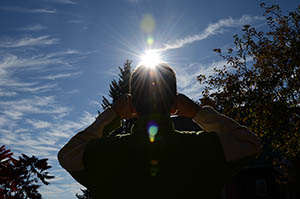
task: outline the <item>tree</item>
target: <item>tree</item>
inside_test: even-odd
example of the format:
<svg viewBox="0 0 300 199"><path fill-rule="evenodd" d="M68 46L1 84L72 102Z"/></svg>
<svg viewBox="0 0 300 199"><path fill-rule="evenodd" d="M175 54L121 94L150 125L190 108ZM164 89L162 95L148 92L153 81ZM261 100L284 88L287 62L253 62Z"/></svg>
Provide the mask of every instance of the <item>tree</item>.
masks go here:
<svg viewBox="0 0 300 199"><path fill-rule="evenodd" d="M0 198L7 199L41 199L42 197L38 190L40 186L38 183L40 180L43 184L47 185L49 184L46 180L54 178L54 176L50 176L46 170L52 167L48 165L47 160L49 159L39 159L34 156L30 157L24 154L18 157L20 159L15 159L12 157L13 153L6 149L4 145L0 147Z"/></svg>
<svg viewBox="0 0 300 199"><path fill-rule="evenodd" d="M102 102L101 107L102 105L103 110L112 105L118 98L127 93L129 93L129 82L131 71L131 66L132 62L128 60L125 60L127 61L123 64L123 68L119 67L119 71L120 71L119 75L119 79L117 82L114 78L112 81L110 85L109 95L112 100L112 102L110 102L107 98L103 96L102 98Z"/></svg>
<svg viewBox="0 0 300 199"><path fill-rule="evenodd" d="M114 79L112 81L110 85L109 95L111 99L111 101L107 99L107 98L103 96L102 98L102 102L101 107L102 105L103 110L110 106L123 95L127 93L129 93L129 83L131 71L132 66L131 68L132 61L126 60L127 61L123 64L123 68L119 67L119 72L120 70L118 81ZM113 132L113 136L114 134L130 132L131 127L133 124L134 119L129 119L127 120L123 120L122 122L122 126L118 129Z"/></svg>
<svg viewBox="0 0 300 199"><path fill-rule="evenodd" d="M249 25L244 25L241 35L234 35L234 41L235 47L228 49L227 53L222 53L221 49L213 49L228 63L223 66L218 66L214 68L214 74L207 77L201 73L198 77L199 82L206 85L201 100L202 104L209 104L225 114L230 116L239 122L249 127L251 131L262 138L264 146L266 158L271 158L275 164L280 157L299 160L300 154L300 66L300 5L293 11L284 16L278 5L267 7L263 2L261 5L265 10L264 15L266 19L268 30L265 32L257 30Z"/></svg>

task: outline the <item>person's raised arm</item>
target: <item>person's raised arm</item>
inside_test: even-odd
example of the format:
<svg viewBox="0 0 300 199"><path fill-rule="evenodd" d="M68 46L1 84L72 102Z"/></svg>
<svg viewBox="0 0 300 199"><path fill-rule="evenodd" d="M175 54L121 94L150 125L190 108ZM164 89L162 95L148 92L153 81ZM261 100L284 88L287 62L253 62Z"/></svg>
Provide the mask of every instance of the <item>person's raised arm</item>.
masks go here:
<svg viewBox="0 0 300 199"><path fill-rule="evenodd" d="M232 161L240 159L249 156L255 155L259 153L261 149L261 145L260 140L257 136L248 130L247 127L241 125L232 119L224 115L219 113L210 106L205 106L201 107L186 96L182 94L178 94L176 102L177 106L177 114L186 117L193 118L193 120L201 126L201 128L207 132L215 132L218 136L223 147L224 153L227 162Z"/></svg>
<svg viewBox="0 0 300 199"><path fill-rule="evenodd" d="M100 114L92 124L84 130L78 133L70 139L70 141L59 151L58 155L58 159L62 167L69 171L80 171L84 169L83 157L84 151L89 141L102 138L104 131L105 127L113 121L118 119L118 124L115 128L120 127L120 119L131 118L135 116L134 110L131 104L131 95L124 95L118 100L113 104L111 108L108 108Z"/></svg>

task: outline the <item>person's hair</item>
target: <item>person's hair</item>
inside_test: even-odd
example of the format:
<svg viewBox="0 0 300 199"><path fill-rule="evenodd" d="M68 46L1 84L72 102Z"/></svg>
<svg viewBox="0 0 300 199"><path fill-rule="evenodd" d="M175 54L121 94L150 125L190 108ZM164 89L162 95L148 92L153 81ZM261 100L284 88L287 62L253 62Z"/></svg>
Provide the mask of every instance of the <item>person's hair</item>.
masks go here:
<svg viewBox="0 0 300 199"><path fill-rule="evenodd" d="M161 63L153 67L149 67L141 65L136 68L132 73L130 77L130 85L129 89L132 96L132 103L136 110L139 115L146 115L154 113L165 114L169 113L172 107L175 102L176 94L177 94L176 77L175 73L171 66L165 63Z"/></svg>

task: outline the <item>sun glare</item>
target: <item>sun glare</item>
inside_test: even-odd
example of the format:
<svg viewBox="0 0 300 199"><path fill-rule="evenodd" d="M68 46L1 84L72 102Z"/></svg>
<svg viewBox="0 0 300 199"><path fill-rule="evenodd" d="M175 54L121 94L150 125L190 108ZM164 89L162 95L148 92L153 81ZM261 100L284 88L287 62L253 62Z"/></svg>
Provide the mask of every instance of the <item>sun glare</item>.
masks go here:
<svg viewBox="0 0 300 199"><path fill-rule="evenodd" d="M140 65L148 66L149 67L153 67L160 63L161 62L162 62L161 58L159 54L160 53L158 53L154 51L149 50L147 51L146 51L144 55L140 56L140 60L141 60L139 64Z"/></svg>

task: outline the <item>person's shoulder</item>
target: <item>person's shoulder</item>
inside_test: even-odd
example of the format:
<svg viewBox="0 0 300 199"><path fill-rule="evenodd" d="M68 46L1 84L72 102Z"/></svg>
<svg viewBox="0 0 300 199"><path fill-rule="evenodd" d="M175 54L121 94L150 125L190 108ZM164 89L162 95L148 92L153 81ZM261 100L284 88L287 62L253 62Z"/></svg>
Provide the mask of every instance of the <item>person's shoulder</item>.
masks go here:
<svg viewBox="0 0 300 199"><path fill-rule="evenodd" d="M174 137L178 142L194 144L198 145L200 144L205 145L209 143L211 144L213 143L218 144L218 138L216 134L217 133L212 132L200 131L181 131L175 130L174 133Z"/></svg>
<svg viewBox="0 0 300 199"><path fill-rule="evenodd" d="M121 145L119 144L125 143L129 140L131 139L132 135L129 133L120 133L122 134L117 134L103 137L95 140L90 141L88 145L89 147L96 148L101 148L102 150L103 146L105 148L115 147L117 145Z"/></svg>
<svg viewBox="0 0 300 199"><path fill-rule="evenodd" d="M120 134L116 134L114 135L108 136L99 140L100 142L105 143L114 143L123 142L128 140L132 138L132 134L130 133L118 133Z"/></svg>
<svg viewBox="0 0 300 199"><path fill-rule="evenodd" d="M206 136L213 135L216 133L212 132L208 133L208 132L202 130L200 131L184 131L174 130L174 134L175 136L184 137L201 137Z"/></svg>

